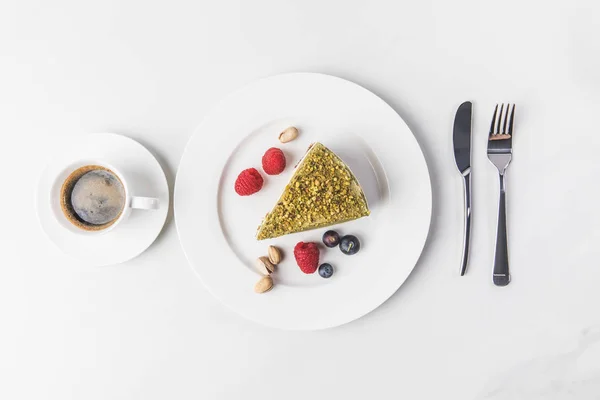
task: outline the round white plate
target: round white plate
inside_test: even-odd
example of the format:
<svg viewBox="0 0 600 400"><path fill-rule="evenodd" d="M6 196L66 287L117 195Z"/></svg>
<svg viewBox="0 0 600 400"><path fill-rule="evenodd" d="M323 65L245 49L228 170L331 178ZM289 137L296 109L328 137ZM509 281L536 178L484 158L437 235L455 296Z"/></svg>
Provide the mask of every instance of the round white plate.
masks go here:
<svg viewBox="0 0 600 400"><path fill-rule="evenodd" d="M321 329L346 323L362 316L379 306L399 288L416 264L424 245L430 225L432 200L430 180L426 163L417 141L399 115L376 95L353 83L331 76L307 73L295 73L276 76L250 84L224 100L206 117L187 145L179 167L175 189L175 218L182 246L191 265L211 293L242 316L269 326L287 329ZM275 204L293 172L293 168L311 143L320 141L338 154L356 174L366 193L372 212L372 216L335 227L342 234L354 234L362 240L362 250L354 256L343 255L338 249L321 248L321 261L334 264L335 274L329 279L323 279L318 274L306 275L295 265L292 248L299 241L319 241L326 228L260 242L253 237L263 217ZM285 257L274 275L276 285L270 292L260 295L253 293L253 286L260 277L253 267L256 258L265 254L270 243L284 249ZM239 197L232 188L239 172L251 167L258 169L265 179L264 189L252 196ZM267 176L261 169L261 157L269 147L280 147L286 155L288 168L279 176ZM278 142L278 133L290 125L297 126L301 133L298 139L285 145Z"/></svg>
<svg viewBox="0 0 600 400"><path fill-rule="evenodd" d="M129 138L120 135L108 133L97 133L78 138L69 145L63 146L61 150L46 167L39 181L36 196L36 205L38 218L45 233L63 252L89 265L101 266L121 263L136 257L150 246L159 234L165 222L169 206L169 193L167 181L161 166L151 153L139 143ZM77 233L64 225L69 223L62 214L58 205L60 186L68 174L64 169L80 160L93 160L103 162L116 168L130 178L127 183L130 191L137 196L155 197L159 199L159 210L132 210L129 216L113 229L105 233L93 234Z"/></svg>

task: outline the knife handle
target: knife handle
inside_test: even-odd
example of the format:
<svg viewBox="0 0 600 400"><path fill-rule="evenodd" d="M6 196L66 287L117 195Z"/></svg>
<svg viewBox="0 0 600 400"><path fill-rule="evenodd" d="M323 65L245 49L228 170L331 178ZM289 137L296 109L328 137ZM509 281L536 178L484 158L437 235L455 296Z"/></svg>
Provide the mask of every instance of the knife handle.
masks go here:
<svg viewBox="0 0 600 400"><path fill-rule="evenodd" d="M471 173L470 168L463 173L464 187L464 199L465 217L464 230L463 251L461 264L460 271L461 276L465 275L467 268L469 253L470 242L471 224Z"/></svg>

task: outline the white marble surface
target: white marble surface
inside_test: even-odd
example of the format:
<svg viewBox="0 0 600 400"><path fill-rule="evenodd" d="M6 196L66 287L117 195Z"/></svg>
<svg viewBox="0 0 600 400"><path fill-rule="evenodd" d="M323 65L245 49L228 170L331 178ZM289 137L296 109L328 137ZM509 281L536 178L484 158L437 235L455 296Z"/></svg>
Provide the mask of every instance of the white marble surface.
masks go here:
<svg viewBox="0 0 600 400"><path fill-rule="evenodd" d="M0 6L0 168L4 171L0 204L0 399L364 399L600 399L600 246L600 212L598 207L600 71L600 4L596 1L342 1L241 0L171 2L114 0L100 2L4 0ZM92 268L64 257L43 235L34 216L33 190L41 168L59 144L93 131L116 131L140 141L157 155L172 185L183 147L202 117L218 99L243 84L262 76L291 71L316 71L338 75L364 85L386 99L408 123L422 145L431 169L435 201L431 234L421 260L406 284L383 306L363 319L337 329L311 333L278 332L246 322L214 301L185 262L171 218L156 243L140 257L118 267ZM494 170L485 157L485 134L494 102L517 102L515 155L508 180L509 222L513 283L500 290L490 283L496 215L497 184ZM450 134L454 110L467 98L475 103L473 252L469 275L457 277L461 237L461 181L454 168Z"/></svg>

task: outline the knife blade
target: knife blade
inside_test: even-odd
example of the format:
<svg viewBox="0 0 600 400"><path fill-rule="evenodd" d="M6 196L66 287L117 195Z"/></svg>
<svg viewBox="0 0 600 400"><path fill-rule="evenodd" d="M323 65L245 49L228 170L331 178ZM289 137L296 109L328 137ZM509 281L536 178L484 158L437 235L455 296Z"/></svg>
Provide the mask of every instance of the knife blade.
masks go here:
<svg viewBox="0 0 600 400"><path fill-rule="evenodd" d="M458 109L455 116L453 134L454 152L456 165L463 178L464 196L464 225L463 248L462 259L460 269L460 275L462 276L466 273L469 255L471 222L471 148L472 126L472 103L468 101L461 104Z"/></svg>

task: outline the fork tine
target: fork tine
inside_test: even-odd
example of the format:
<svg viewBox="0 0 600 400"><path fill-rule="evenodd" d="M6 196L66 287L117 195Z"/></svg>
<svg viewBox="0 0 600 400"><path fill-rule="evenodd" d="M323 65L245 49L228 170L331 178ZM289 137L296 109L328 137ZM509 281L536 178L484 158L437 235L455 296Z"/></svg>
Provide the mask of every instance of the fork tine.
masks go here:
<svg viewBox="0 0 600 400"><path fill-rule="evenodd" d="M495 108L491 124L489 134L490 136L494 134L496 118L498 109L498 103Z"/></svg>
<svg viewBox="0 0 600 400"><path fill-rule="evenodd" d="M497 123L495 134L500 134L501 125L502 121L503 112L504 108L504 104L502 102L498 118L498 125Z"/></svg>
<svg viewBox="0 0 600 400"><path fill-rule="evenodd" d="M513 132L514 117L516 104L513 104L512 112L511 112L510 116L510 120L508 130L508 134L512 136Z"/></svg>
<svg viewBox="0 0 600 400"><path fill-rule="evenodd" d="M506 134L507 132L507 128L508 118L509 120L508 116L510 109L510 102L507 106L506 112L504 118L504 122L502 130L502 134Z"/></svg>

